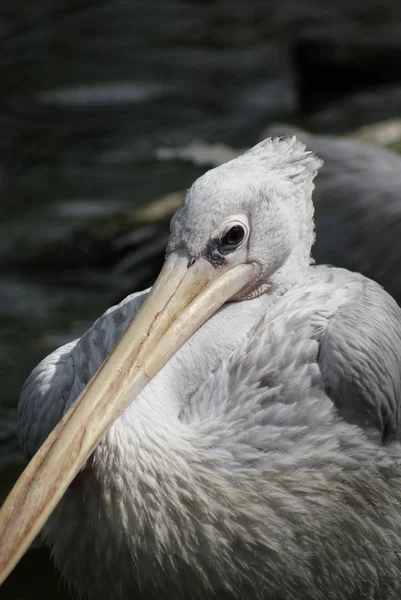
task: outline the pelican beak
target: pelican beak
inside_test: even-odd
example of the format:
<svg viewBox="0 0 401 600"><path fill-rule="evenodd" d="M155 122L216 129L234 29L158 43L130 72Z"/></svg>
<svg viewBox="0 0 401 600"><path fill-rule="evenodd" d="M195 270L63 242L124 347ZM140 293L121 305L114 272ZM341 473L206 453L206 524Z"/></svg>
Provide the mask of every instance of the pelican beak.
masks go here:
<svg viewBox="0 0 401 600"><path fill-rule="evenodd" d="M41 529L68 487L97 445L104 433L190 336L219 308L228 300L232 298L255 278L255 268L248 263L229 268L216 269L204 259L189 262L189 257L183 253L173 253L168 257L152 290L122 338L33 458L17 482L0 511L0 584L11 572Z"/></svg>

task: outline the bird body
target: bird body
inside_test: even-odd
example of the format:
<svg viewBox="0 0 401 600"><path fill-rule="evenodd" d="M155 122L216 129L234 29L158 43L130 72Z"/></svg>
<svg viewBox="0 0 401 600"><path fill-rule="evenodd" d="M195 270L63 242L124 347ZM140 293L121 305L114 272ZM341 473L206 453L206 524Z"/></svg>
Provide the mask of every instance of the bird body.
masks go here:
<svg viewBox="0 0 401 600"><path fill-rule="evenodd" d="M401 592L401 446L399 441L401 378L401 309L381 287L359 274L309 263L313 233L312 180L320 163L295 140L267 140L245 155L206 174L189 191L186 205L173 220L168 255L177 257L186 276L203 272L243 273L242 264L254 265L247 273L249 283L230 294L235 301L223 305L175 353L153 378L141 343L139 367L151 380L136 398L131 385L125 409L106 430L45 525L44 533L56 563L67 581L85 597L95 600L155 599L302 600L398 599ZM120 347L136 314L143 319L153 291L133 295L101 317L82 338L54 352L36 368L26 382L19 404L19 437L26 454L31 457L64 414L70 414L82 389L93 388L92 377L115 346ZM159 312L148 332L156 336L161 319ZM181 301L169 292L168 307ZM94 429L97 423L89 418L84 430ZM163 337L152 353L162 353ZM169 331L180 324L175 316Z"/></svg>
<svg viewBox="0 0 401 600"><path fill-rule="evenodd" d="M398 411L387 403L386 390L379 387L385 379L398 386L400 356L394 356L390 378L373 363L370 378L360 382L374 392L374 411L369 430L342 420L340 402L336 406L323 389L325 367L318 354L336 352L336 340L324 342L335 317L347 311L362 311L365 303L387 318L382 340L386 348L400 347L399 310L394 301L365 277L326 267L311 267L310 276L268 306L267 296L225 306L189 339L119 420L114 423L49 520L44 533L64 577L93 599L156 598L203 598L208 597L286 599L326 598L329 585L336 590L332 598L397 597L397 593L382 595L390 578L395 590L401 591L398 547L401 536L401 449L399 444L381 445L387 417L394 431L398 424ZM20 437L30 453L57 423L48 421L49 407L56 395L64 399L63 413L99 367L134 316L146 292L128 297L122 304L108 311L81 339L58 350L41 364L28 380L20 402ZM366 357L379 362L385 347L365 348L369 335L350 329L347 348L340 356L339 373L346 373L350 356L360 352L359 368L364 371ZM370 406L353 403L355 421L366 421ZM30 439L26 424L32 422L32 410L38 419L37 439Z"/></svg>

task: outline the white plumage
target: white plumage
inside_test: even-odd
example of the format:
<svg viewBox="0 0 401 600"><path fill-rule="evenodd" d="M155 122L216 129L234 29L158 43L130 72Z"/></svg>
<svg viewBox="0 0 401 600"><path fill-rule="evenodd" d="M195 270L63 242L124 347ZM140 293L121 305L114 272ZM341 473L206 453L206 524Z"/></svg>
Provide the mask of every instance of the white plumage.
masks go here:
<svg viewBox="0 0 401 600"><path fill-rule="evenodd" d="M400 414L401 310L376 283L345 270L309 265L313 233L312 181L320 162L295 140L266 140L243 156L205 174L189 191L185 205L173 220L168 253L184 252L193 262L206 261L217 271L252 262L258 276L236 297L239 301L226 304L192 335L105 434L48 521L44 533L65 579L85 596L98 600L125 600L129 598L311 600L398 599L401 592L401 447L399 441ZM59 349L43 361L27 379L19 405L19 436L28 457L35 452L112 349L133 318L147 292L132 295L102 316L81 339ZM233 248L221 245L233 223L245 230L244 239Z"/></svg>

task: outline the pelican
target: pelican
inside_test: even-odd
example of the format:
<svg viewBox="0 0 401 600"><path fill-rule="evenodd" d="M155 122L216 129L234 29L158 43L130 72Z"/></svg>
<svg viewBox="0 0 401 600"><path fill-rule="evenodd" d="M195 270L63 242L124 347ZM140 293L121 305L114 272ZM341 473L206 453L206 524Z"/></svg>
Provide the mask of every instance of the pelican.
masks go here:
<svg viewBox="0 0 401 600"><path fill-rule="evenodd" d="M265 140L243 155L204 174L188 191L185 203L172 220L165 264L152 290L134 294L106 312L81 339L63 346L41 362L27 379L19 404L19 438L30 463L0 513L0 580L5 578L41 528L62 576L81 596L96 600L156 599L303 600L399 599L401 591L401 447L399 439L400 414L401 308L379 285L361 275L341 269L313 265L310 258L314 235L312 191L320 160L293 137Z"/></svg>

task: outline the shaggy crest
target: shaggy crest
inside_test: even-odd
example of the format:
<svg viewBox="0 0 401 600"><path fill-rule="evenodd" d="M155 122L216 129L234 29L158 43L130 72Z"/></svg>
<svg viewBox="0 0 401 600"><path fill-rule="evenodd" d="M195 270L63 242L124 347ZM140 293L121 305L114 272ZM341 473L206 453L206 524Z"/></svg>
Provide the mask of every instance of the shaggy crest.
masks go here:
<svg viewBox="0 0 401 600"><path fill-rule="evenodd" d="M312 151L308 151L303 143L294 136L292 138L288 137L281 137L267 138L249 150L242 156L231 162L250 159L254 162L256 158L260 160L260 163L265 170L275 171L291 179L297 179L299 182L311 176L315 177L318 171L323 166L323 161L316 156Z"/></svg>

